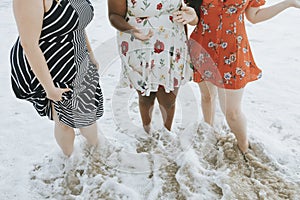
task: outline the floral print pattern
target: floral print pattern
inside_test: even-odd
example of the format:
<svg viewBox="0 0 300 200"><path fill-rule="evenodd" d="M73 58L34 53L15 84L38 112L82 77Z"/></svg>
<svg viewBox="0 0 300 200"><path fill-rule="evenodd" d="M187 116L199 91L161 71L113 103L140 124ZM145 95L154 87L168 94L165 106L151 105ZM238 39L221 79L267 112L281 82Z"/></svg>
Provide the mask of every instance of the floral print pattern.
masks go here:
<svg viewBox="0 0 300 200"><path fill-rule="evenodd" d="M118 32L118 41L119 51L122 61L122 70L121 74L120 85L125 87L129 86L137 90L141 91L143 95L150 95L150 92L156 92L159 86L164 86L166 93L171 91L188 81L192 80L193 74L193 70L190 62L187 45L187 36L184 29L184 26L180 23L173 21L172 13L180 8L181 4L181 0L127 0L127 14L126 19L128 23L138 28L146 34L151 29L154 33L153 37L147 41L141 41L133 37L130 33L122 32Z"/></svg>
<svg viewBox="0 0 300 200"><path fill-rule="evenodd" d="M245 30L244 17L245 10L249 7L258 7L265 4L265 0L204 0L200 8L200 19L198 24L191 35L189 43L190 47L191 59L194 66L194 82L209 81L219 87L229 89L239 89L244 87L249 82L261 78L261 71L256 65L253 58Z"/></svg>

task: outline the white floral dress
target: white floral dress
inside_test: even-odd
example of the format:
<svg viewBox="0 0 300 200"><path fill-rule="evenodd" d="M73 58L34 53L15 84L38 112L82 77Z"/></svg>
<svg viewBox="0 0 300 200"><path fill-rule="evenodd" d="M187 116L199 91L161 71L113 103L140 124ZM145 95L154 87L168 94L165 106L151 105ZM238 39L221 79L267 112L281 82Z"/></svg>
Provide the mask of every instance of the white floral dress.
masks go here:
<svg viewBox="0 0 300 200"><path fill-rule="evenodd" d="M144 42L134 38L130 33L118 32L118 43L119 51L122 61L122 70L120 82L120 86L126 87L129 86L141 91L143 95L150 95L150 92L156 92L162 85L167 93L174 90L175 88L188 81L192 80L192 69L189 61L187 45L187 36L182 24L173 21L172 13L179 9L181 5L181 0L127 0L127 12L126 21L130 24L140 29L146 34L151 30L155 33L150 40Z"/></svg>

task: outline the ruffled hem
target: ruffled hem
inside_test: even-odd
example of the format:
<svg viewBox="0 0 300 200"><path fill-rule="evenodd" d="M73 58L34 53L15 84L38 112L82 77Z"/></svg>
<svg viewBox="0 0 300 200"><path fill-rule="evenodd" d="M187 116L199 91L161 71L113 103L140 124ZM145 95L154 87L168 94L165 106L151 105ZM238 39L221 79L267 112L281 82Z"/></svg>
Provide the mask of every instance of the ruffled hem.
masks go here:
<svg viewBox="0 0 300 200"><path fill-rule="evenodd" d="M208 79L202 78L200 74L198 73L197 72L197 76L195 72L194 77L194 82L199 83L206 81L210 82L211 83L217 87L220 88L227 89L236 90L244 88L247 84L261 79L262 76L262 72L259 72L257 76L253 74L253 75L250 76L253 77L249 79L241 82L233 82L229 84L227 83L225 83L220 80L219 82L216 80L212 79Z"/></svg>
<svg viewBox="0 0 300 200"><path fill-rule="evenodd" d="M157 92L159 87L163 86L167 94L171 92L188 82L192 80L193 72L191 67L190 62L182 63L177 67L181 68L176 70L174 68L165 66L165 73L158 73L160 77L157 77L153 71L152 72L150 67L144 66L141 67L141 71L137 70L133 67L128 64L127 57L121 54L122 63L123 67L119 83L119 87L128 87L133 88L139 91L144 95L149 96L151 92Z"/></svg>

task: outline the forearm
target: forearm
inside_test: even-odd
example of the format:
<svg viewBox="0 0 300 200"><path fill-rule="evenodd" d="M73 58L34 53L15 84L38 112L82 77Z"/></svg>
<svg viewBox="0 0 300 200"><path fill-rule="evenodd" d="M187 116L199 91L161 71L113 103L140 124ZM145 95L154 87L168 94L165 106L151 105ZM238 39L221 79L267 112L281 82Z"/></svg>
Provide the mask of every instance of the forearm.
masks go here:
<svg viewBox="0 0 300 200"><path fill-rule="evenodd" d="M33 72L43 87L46 91L46 92L51 90L55 87L51 76L44 56L39 46L39 40L43 22L44 10L43 1L27 0L26 1L20 0L13 0L13 8L16 21L20 37L21 44L25 53L26 57Z"/></svg>
<svg viewBox="0 0 300 200"><path fill-rule="evenodd" d="M269 7L259 9L251 16L247 16L247 12L246 15L249 21L253 23L257 23L265 21L272 18L291 6L289 2L290 1L284 1ZM249 9L251 9L250 7Z"/></svg>
<svg viewBox="0 0 300 200"><path fill-rule="evenodd" d="M110 22L112 26L116 28L118 30L124 32L129 31L133 29L134 29L136 28L132 26L127 22L126 21L122 16L115 14L110 14L109 17Z"/></svg>
<svg viewBox="0 0 300 200"><path fill-rule="evenodd" d="M46 92L51 90L55 87L49 70L44 56L41 50L38 46L34 47L29 47L23 46L27 59L32 70L35 75L45 90Z"/></svg>

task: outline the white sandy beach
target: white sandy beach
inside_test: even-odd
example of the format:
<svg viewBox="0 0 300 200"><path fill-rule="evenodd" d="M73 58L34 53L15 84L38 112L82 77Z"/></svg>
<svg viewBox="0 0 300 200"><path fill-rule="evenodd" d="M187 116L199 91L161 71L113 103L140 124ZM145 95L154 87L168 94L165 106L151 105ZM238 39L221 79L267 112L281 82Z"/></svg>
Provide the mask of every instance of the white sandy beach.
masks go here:
<svg viewBox="0 0 300 200"><path fill-rule="evenodd" d="M98 149L90 150L81 135L77 134L74 154L68 160L63 156L53 136L53 123L46 118L40 118L30 103L16 99L12 92L10 84L10 75L9 52L17 37L17 30L13 16L11 0L1 0L0 5L0 100L1 106L0 119L0 200L39 200L43 199L64 200L147 200L209 200L214 199L231 200L236 199L240 200L257 199L268 200L287 199L296 200L300 199L300 37L300 10L290 9L269 21L254 25L247 24L248 34L256 63L263 71L263 78L246 86L243 108L248 120L248 132L252 147L250 163L246 164L237 149L235 141L218 109L215 129L203 123L200 107L200 94L195 83L188 83L180 89L172 133L163 131L158 106L154 111L154 126L157 130L158 139L149 137L143 132L138 108L136 92L129 89L118 89L117 84L120 71L120 62L116 49L115 38L116 32L108 23L106 0L91 0L95 8L95 17L87 30L89 36L97 57L101 64L101 84L105 101L105 115L98 121L100 144Z"/></svg>

